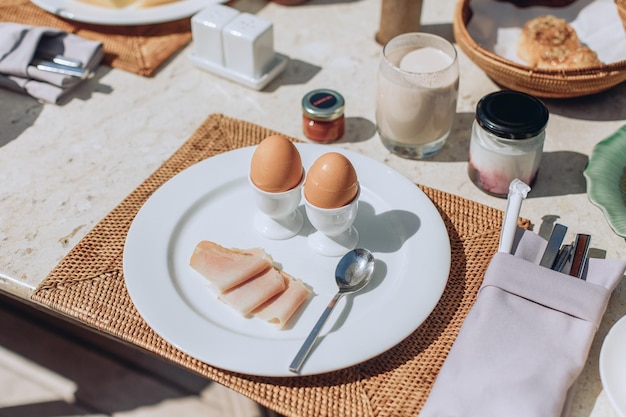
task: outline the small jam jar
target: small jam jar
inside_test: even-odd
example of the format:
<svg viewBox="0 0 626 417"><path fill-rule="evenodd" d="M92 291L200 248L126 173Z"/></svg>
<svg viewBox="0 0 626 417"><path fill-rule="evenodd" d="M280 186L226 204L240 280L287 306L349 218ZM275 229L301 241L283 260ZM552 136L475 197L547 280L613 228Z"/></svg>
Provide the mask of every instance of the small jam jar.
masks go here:
<svg viewBox="0 0 626 417"><path fill-rule="evenodd" d="M314 141L322 143L327 143L335 141L339 139L343 136L345 123L344 112L345 102L343 96L335 91L328 89L318 89L310 92L305 95L302 100L303 124L303 132L306 137Z"/></svg>
<svg viewBox="0 0 626 417"><path fill-rule="evenodd" d="M468 172L470 178L477 187L489 194L499 197L507 197L510 183L516 178L530 185L534 183L541 161L545 136L545 129L549 116L548 110L540 100L525 93L513 91L498 91L485 96L478 102L470 140Z"/></svg>

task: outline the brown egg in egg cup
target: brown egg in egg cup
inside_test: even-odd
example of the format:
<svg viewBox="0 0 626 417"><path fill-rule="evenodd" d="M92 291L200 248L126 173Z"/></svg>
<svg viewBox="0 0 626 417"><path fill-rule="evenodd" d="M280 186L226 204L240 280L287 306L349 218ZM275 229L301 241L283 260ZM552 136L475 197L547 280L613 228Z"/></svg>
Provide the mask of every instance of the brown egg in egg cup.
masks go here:
<svg viewBox="0 0 626 417"><path fill-rule="evenodd" d="M303 215L298 209L302 196L302 191L305 178L305 172L299 152L293 143L281 135L271 135L264 139L256 148L251 159L249 179L250 184L255 193L257 206L259 210L254 217L254 227L262 235L267 238L277 240L288 239L298 234L304 223Z"/></svg>
<svg viewBox="0 0 626 417"><path fill-rule="evenodd" d="M317 252L326 256L341 256L358 245L359 235L353 224L357 216L360 187L355 169L349 160L342 154L335 152L329 152L319 157L310 168L305 181L303 192L306 213L309 220L316 231L308 236L309 246Z"/></svg>

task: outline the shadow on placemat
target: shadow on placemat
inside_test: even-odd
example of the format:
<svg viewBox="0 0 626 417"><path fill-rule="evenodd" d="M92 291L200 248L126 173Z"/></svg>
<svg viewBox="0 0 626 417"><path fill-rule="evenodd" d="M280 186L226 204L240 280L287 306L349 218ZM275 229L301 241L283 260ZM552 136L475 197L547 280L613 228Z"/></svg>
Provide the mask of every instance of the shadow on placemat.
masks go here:
<svg viewBox="0 0 626 417"><path fill-rule="evenodd" d="M125 238L133 218L146 200L157 188L183 169L219 153L255 144L274 132L253 124L217 114L209 116L188 141L150 177L126 198L85 236L57 266L35 291L33 300L65 314L101 331L137 345L224 385L285 416L381 416L416 415L424 404L439 370L475 298L489 261L497 249L503 212L426 186L419 186L434 203L444 220L451 242L452 262L449 280L441 299L428 319L412 334L392 349L364 363L345 369L321 375L293 378L254 377L225 371L201 362L181 352L155 334L134 308L124 284L122 257Z"/></svg>
<svg viewBox="0 0 626 417"><path fill-rule="evenodd" d="M103 42L105 54L103 63L107 65L144 76L152 76L159 68L165 62L175 53L191 41L190 18L150 25L124 26L117 26L97 25L71 21L61 18L42 9L27 0L0 0L0 21L20 23L35 26L53 27L69 33L73 33L84 38Z"/></svg>

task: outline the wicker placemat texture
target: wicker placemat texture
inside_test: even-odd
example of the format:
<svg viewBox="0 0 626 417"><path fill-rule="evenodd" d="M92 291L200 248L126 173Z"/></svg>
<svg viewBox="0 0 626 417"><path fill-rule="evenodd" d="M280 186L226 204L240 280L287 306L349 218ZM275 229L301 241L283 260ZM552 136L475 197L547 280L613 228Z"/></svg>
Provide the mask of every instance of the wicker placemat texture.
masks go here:
<svg viewBox="0 0 626 417"><path fill-rule="evenodd" d="M61 18L38 7L29 0L0 0L0 21L20 23L35 26L53 27L89 39L103 42L105 53L103 63L107 65L144 76L152 76L164 62L168 60L171 56L191 41L190 18L152 25L122 26L111 26L80 23Z"/></svg>
<svg viewBox="0 0 626 417"><path fill-rule="evenodd" d="M421 186L437 207L445 223L451 241L452 255L451 274L443 295L432 314L416 331L398 345L375 358L356 366L322 375L293 378L275 378L248 376L225 371L201 362L181 352L154 333L134 308L125 287L122 266L123 247L128 228L137 212L152 193L175 174L197 162L216 154L256 143L274 132L250 123L215 114L208 117L187 142L153 174L92 229L58 265L34 292L33 300L105 332L142 347L241 393L284 416L416 416L429 394L433 382L475 298L490 258L497 250L502 215L501 211L437 190Z"/></svg>

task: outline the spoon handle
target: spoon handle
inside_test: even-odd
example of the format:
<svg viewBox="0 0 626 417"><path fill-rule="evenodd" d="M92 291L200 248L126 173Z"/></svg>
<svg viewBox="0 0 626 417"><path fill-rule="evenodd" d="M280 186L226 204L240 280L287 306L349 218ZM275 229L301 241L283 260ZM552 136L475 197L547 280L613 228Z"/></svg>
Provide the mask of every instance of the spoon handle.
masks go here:
<svg viewBox="0 0 626 417"><path fill-rule="evenodd" d="M314 326L296 355L289 366L289 370L295 373L299 372L305 360L308 356L314 344L317 339L318 335L333 309L343 294L342 292L337 292L331 300Z"/></svg>

